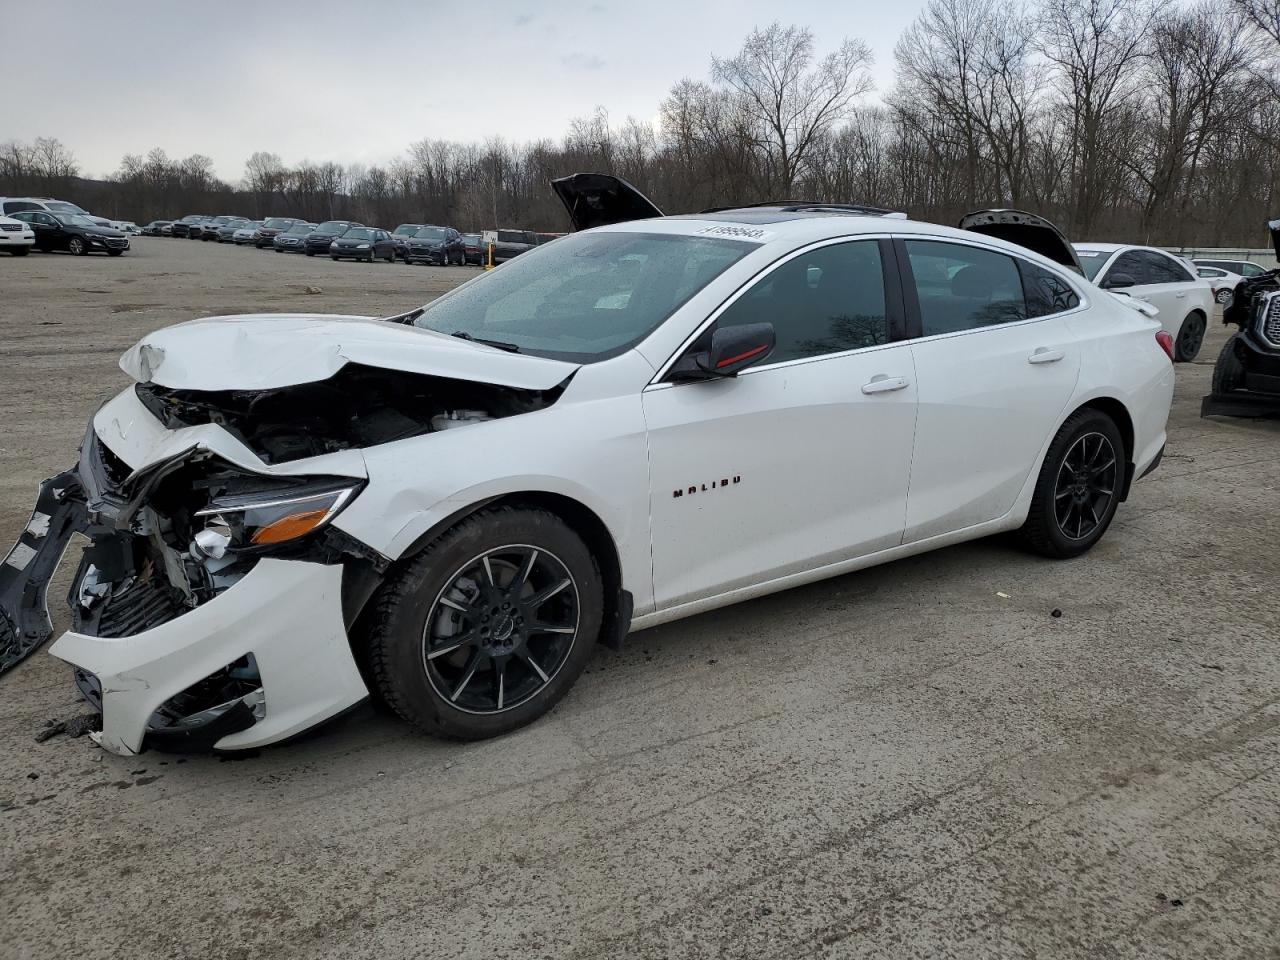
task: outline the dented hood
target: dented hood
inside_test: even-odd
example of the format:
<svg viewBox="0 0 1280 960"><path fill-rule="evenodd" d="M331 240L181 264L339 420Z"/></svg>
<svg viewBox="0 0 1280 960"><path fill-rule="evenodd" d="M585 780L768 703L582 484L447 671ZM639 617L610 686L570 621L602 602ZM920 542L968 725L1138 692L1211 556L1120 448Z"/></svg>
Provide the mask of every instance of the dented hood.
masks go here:
<svg viewBox="0 0 1280 960"><path fill-rule="evenodd" d="M542 391L558 385L577 369L577 364L512 353L415 327L363 317L285 314L216 317L190 321L150 333L121 357L120 365L133 379L176 389L205 390L264 390L329 379L347 363Z"/></svg>

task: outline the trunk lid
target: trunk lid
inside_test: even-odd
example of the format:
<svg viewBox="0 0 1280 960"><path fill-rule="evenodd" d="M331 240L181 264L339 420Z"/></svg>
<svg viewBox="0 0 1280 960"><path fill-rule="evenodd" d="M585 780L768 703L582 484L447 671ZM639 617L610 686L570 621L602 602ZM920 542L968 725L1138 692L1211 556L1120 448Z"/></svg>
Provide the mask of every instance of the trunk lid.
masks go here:
<svg viewBox="0 0 1280 960"><path fill-rule="evenodd" d="M570 176L553 180L551 186L566 208L574 230L585 230L595 227L635 220L664 217L663 212L633 185L619 177L596 173L579 173Z"/></svg>
<svg viewBox="0 0 1280 960"><path fill-rule="evenodd" d="M1071 244L1063 233L1048 220L1035 214L1013 209L989 209L971 212L962 217L958 224L960 229L998 238L1022 246L1084 276L1084 272Z"/></svg>

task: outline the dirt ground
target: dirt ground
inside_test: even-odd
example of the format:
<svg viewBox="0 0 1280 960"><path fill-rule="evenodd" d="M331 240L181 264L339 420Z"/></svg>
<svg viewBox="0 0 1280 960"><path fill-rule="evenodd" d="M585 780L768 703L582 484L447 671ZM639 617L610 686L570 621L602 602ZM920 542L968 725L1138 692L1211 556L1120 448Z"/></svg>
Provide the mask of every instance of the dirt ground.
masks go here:
<svg viewBox="0 0 1280 960"><path fill-rule="evenodd" d="M46 721L80 713L67 668L41 652L0 681L0 803L0 958L601 958L1248 958L1280 956L1280 560L1280 426L1197 416L1223 332L1215 322L1200 361L1180 367L1167 456L1161 469L1137 485L1106 539L1087 557L1060 564L1033 558L1000 541L974 542L633 635L621 655L602 651L567 700L543 721L508 738L468 746L434 742L365 707L304 741L244 759L106 756L86 739L33 742ZM267 310L388 314L418 305L475 270L341 263L178 240L139 238L126 258L37 255L0 262L0 529L12 538L26 521L37 482L69 465L94 406L127 384L116 358L144 332L194 316ZM52 590L61 626L63 587Z"/></svg>

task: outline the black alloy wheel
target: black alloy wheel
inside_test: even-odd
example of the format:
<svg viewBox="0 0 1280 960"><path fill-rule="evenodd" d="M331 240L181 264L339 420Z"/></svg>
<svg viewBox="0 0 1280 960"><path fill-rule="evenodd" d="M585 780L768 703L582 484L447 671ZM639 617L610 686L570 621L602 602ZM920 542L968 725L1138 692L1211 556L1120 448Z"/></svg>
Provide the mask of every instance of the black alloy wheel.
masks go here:
<svg viewBox="0 0 1280 960"><path fill-rule="evenodd" d="M1068 540L1085 541L1094 533L1108 514L1117 493L1120 462L1111 440L1102 433L1084 434L1072 444L1060 466L1054 494L1055 516L1059 530Z"/></svg>
<svg viewBox="0 0 1280 960"><path fill-rule="evenodd" d="M1199 312L1193 312L1186 317L1178 333L1175 351L1175 356L1178 362L1189 362L1195 359L1201 349L1206 329L1206 320Z"/></svg>
<svg viewBox="0 0 1280 960"><path fill-rule="evenodd" d="M496 547L469 561L453 573L428 614L423 640L423 666L434 691L462 711L485 714L500 713L525 703L551 681L565 663L574 644L581 619L578 588L563 561L547 550L520 543Z"/></svg>

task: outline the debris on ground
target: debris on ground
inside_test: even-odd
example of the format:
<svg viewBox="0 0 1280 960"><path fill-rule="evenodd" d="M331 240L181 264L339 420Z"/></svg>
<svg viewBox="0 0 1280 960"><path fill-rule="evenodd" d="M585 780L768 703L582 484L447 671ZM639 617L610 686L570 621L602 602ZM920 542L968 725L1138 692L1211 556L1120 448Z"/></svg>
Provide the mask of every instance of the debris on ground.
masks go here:
<svg viewBox="0 0 1280 960"><path fill-rule="evenodd" d="M1004 599L1009 599L1010 595L1004 592L998 591L997 590L996 595L997 596Z"/></svg>
<svg viewBox="0 0 1280 960"><path fill-rule="evenodd" d="M1051 616L1054 618L1061 618L1063 614L1062 610L1058 608L1054 608L1051 612Z"/></svg>
<svg viewBox="0 0 1280 960"><path fill-rule="evenodd" d="M95 713L79 715L66 721L46 721L46 727L35 735L36 743L43 743L62 733L73 739L81 737L88 733L101 731L102 715Z"/></svg>

